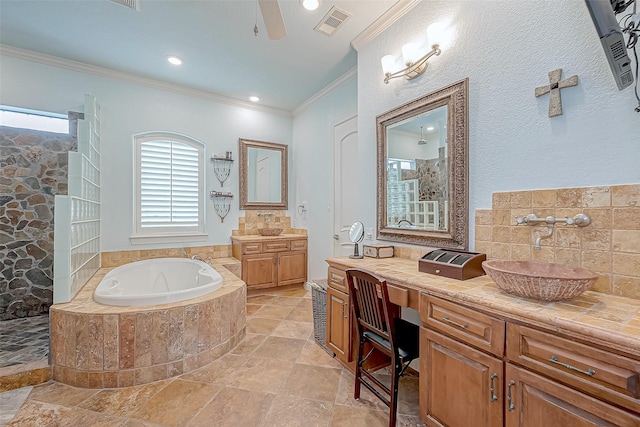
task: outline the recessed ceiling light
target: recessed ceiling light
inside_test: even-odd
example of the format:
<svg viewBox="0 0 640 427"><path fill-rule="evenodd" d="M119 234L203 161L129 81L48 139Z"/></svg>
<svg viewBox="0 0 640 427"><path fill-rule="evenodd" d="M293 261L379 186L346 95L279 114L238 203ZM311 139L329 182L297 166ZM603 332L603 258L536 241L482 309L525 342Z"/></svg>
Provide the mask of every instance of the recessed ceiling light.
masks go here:
<svg viewBox="0 0 640 427"><path fill-rule="evenodd" d="M259 102L260 100L261 99L257 96L251 96L250 95L249 100L255 103Z"/></svg>
<svg viewBox="0 0 640 427"><path fill-rule="evenodd" d="M184 62L183 61L180 57L173 55L168 55L167 57L167 61L173 65L180 65Z"/></svg>
<svg viewBox="0 0 640 427"><path fill-rule="evenodd" d="M432 126L430 126L426 128L428 131L433 131L434 129L434 127Z"/></svg>
<svg viewBox="0 0 640 427"><path fill-rule="evenodd" d="M305 9L310 10L310 11L315 10L319 7L320 3L320 0L302 0L302 4Z"/></svg>

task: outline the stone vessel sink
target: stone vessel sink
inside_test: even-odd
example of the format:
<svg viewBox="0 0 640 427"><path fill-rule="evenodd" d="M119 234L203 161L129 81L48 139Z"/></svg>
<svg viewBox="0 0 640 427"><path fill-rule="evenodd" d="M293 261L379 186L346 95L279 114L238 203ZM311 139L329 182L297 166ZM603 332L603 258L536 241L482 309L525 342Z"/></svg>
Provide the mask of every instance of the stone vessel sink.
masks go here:
<svg viewBox="0 0 640 427"><path fill-rule="evenodd" d="M258 229L259 234L263 236L276 236L282 233L283 229L281 228L262 228Z"/></svg>
<svg viewBox="0 0 640 427"><path fill-rule="evenodd" d="M528 261L487 260L482 263L485 271L494 281L498 287L509 293L519 296L542 301L556 301L569 299L579 295L588 289L596 280L598 275L588 270L559 264Z"/></svg>

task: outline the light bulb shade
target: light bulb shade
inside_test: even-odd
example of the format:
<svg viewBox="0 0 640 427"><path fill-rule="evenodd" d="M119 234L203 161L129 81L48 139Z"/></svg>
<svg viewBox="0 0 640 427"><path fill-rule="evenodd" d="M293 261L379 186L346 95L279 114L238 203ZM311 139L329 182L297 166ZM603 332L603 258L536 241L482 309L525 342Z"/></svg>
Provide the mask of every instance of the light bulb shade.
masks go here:
<svg viewBox="0 0 640 427"><path fill-rule="evenodd" d="M310 10L310 11L315 10L319 7L320 3L320 0L302 0L302 4L305 9Z"/></svg>
<svg viewBox="0 0 640 427"><path fill-rule="evenodd" d="M166 57L168 62L173 65L180 65L184 62L183 61L180 57L173 55L169 55Z"/></svg>
<svg viewBox="0 0 640 427"><path fill-rule="evenodd" d="M406 43L402 48L402 52L403 58L405 64L413 64L423 56L420 53L418 43L410 43Z"/></svg>
<svg viewBox="0 0 640 427"><path fill-rule="evenodd" d="M446 30L447 26L445 23L437 22L430 25L427 29L427 35L428 41L431 46L436 44L441 45L446 42L447 36Z"/></svg>
<svg viewBox="0 0 640 427"><path fill-rule="evenodd" d="M393 73L395 69L395 57L392 55L385 55L385 56L381 58L381 62L383 71L384 74Z"/></svg>

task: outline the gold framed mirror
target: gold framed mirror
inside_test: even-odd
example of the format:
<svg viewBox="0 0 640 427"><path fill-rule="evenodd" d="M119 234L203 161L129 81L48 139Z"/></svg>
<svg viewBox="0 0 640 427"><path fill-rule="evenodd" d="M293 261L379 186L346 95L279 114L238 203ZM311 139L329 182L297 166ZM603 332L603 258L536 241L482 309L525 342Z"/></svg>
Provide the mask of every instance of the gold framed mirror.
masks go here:
<svg viewBox="0 0 640 427"><path fill-rule="evenodd" d="M424 246L468 249L468 79L464 79L386 112L376 118L377 138L377 239Z"/></svg>
<svg viewBox="0 0 640 427"><path fill-rule="evenodd" d="M240 138L239 143L239 161L240 209L251 210L259 209L282 210L288 209L288 147L282 144L244 139Z"/></svg>

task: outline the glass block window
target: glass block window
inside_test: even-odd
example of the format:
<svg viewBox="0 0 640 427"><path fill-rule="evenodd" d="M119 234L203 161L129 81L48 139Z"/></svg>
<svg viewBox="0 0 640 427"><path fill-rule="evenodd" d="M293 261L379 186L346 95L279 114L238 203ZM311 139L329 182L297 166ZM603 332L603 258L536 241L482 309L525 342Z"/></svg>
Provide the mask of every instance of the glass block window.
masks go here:
<svg viewBox="0 0 640 427"><path fill-rule="evenodd" d="M183 135L168 133L148 133L134 136L136 154L135 158L136 180L136 234L140 236L145 235L187 235L197 233L204 233L204 202L203 198L204 164L204 145L198 141Z"/></svg>

